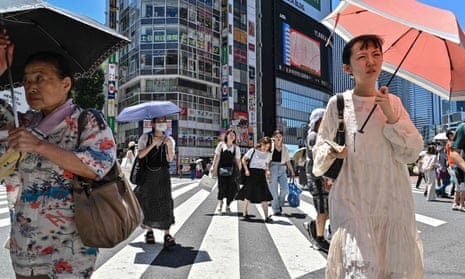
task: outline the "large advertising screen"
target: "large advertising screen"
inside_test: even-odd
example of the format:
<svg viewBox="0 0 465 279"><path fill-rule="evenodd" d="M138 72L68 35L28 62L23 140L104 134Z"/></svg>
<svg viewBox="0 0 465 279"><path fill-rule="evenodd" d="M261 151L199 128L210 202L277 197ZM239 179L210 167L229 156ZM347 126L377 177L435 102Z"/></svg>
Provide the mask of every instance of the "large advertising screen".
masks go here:
<svg viewBox="0 0 465 279"><path fill-rule="evenodd" d="M326 44L330 34L329 30L321 24L311 18L306 16L284 3L278 2L278 6L275 25L277 27L275 32L276 44L276 66L277 76L289 80L306 85L310 84L328 92L332 92L331 71L331 46Z"/></svg>

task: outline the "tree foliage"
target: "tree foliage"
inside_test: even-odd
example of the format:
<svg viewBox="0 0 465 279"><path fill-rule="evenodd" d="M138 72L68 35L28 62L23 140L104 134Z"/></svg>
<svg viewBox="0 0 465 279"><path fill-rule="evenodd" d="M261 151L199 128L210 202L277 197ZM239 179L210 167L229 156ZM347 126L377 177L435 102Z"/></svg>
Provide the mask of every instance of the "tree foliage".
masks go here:
<svg viewBox="0 0 465 279"><path fill-rule="evenodd" d="M73 92L73 98L75 103L85 109L89 108L93 108L101 111L105 102L105 96L103 92L103 86L105 81L104 72L101 68L98 68L94 74L89 78L81 78L75 81Z"/></svg>

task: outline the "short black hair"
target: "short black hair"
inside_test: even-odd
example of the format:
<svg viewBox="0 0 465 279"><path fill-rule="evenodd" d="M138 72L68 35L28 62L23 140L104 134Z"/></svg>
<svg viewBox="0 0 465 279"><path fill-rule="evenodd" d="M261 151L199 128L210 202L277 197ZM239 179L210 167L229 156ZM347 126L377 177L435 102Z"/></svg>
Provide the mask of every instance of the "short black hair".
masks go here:
<svg viewBox="0 0 465 279"><path fill-rule="evenodd" d="M370 45L372 45L380 49L381 53L382 51L382 47L383 41L378 35L372 34L365 34L367 35L362 35L352 38L344 47L342 56L342 60L343 64L350 65L350 58L352 54L352 48L356 43L361 42L362 42L361 49L366 49Z"/></svg>

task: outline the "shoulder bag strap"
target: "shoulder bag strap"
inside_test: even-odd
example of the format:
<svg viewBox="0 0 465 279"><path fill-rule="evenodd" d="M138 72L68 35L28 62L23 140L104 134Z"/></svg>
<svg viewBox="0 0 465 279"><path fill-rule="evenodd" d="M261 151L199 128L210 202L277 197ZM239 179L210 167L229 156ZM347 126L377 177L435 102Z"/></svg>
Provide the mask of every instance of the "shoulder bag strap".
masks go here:
<svg viewBox="0 0 465 279"><path fill-rule="evenodd" d="M344 94L341 93L337 94L337 99L338 119L338 129L336 135L335 141L340 145L344 145L345 143L345 134L344 115L344 100L343 95Z"/></svg>
<svg viewBox="0 0 465 279"><path fill-rule="evenodd" d="M250 163L253 157L255 152L255 148L254 148L250 158L248 161L247 166L249 169Z"/></svg>
<svg viewBox="0 0 465 279"><path fill-rule="evenodd" d="M338 128L339 131L343 131L345 130L344 123L344 101L343 94L339 93L338 95L337 93L337 103L338 115L338 119L339 123Z"/></svg>

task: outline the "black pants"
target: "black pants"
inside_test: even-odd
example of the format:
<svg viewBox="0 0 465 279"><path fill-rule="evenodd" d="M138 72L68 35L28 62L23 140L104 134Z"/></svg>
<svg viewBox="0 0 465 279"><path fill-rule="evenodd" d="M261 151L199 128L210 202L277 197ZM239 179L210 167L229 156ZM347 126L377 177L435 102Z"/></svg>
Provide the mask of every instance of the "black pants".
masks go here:
<svg viewBox="0 0 465 279"><path fill-rule="evenodd" d="M419 188L420 185L421 183L422 178L425 182L426 184L426 179L423 172L420 172L418 176L416 184L416 188Z"/></svg>

